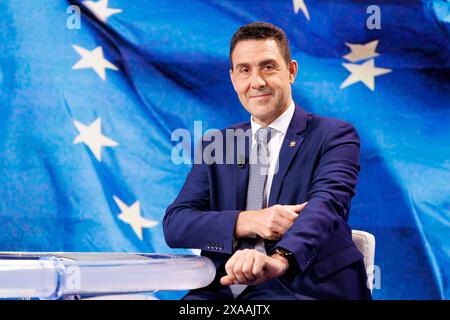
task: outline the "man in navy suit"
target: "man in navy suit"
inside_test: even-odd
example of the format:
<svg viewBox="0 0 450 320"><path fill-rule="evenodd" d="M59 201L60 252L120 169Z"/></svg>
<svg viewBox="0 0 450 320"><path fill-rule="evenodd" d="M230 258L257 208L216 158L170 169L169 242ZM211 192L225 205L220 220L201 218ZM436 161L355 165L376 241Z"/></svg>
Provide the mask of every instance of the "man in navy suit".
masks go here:
<svg viewBox="0 0 450 320"><path fill-rule="evenodd" d="M163 224L166 241L171 248L197 248L217 266L216 278L209 286L189 292L183 299L237 299L241 300L262 299L370 299L371 295L366 283L366 274L362 256L352 241L351 228L347 223L351 199L354 195L359 169L359 137L354 128L345 122L308 113L294 104L291 91L298 69L297 61L291 59L287 38L282 30L269 23L253 23L240 28L232 37L230 51L230 78L242 105L251 115L250 122L237 124L219 132L229 139L228 131L249 133L242 149L238 148L242 136L236 134L215 151L214 156L223 153L228 161L202 161L194 164L179 195L167 209ZM211 142L212 137L202 139L200 151L204 151Z"/></svg>

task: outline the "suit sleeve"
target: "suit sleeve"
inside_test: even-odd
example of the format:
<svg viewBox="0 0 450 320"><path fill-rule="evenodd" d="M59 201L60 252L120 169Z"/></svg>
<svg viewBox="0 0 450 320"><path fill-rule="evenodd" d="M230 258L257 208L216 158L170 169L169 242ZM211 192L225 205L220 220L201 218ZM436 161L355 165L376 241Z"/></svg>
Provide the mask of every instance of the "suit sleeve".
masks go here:
<svg viewBox="0 0 450 320"><path fill-rule="evenodd" d="M308 204L291 227L277 245L293 253L300 272L304 271L314 260L321 248L327 241L339 223L339 219L347 219L351 198L355 195L355 191L359 169L360 140L356 131L349 123L339 122L336 126L331 129L323 141L318 164L314 172L312 181L307 198Z"/></svg>
<svg viewBox="0 0 450 320"><path fill-rule="evenodd" d="M173 248L193 248L216 252L231 254L233 249L233 238L236 220L240 211L236 210L216 211L210 211L210 180L208 176L208 165L203 164L194 164L187 178L185 183L175 201L167 208L165 216L163 220L163 228L166 241L169 246Z"/></svg>

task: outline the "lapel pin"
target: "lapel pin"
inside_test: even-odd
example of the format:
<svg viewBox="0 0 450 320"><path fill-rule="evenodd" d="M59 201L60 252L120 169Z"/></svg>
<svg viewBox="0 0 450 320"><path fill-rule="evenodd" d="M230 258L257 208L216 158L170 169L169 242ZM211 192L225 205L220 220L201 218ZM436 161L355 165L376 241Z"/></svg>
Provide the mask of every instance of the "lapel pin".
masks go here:
<svg viewBox="0 0 450 320"><path fill-rule="evenodd" d="M289 145L289 147L294 148L296 146L296 142L295 141L291 141Z"/></svg>

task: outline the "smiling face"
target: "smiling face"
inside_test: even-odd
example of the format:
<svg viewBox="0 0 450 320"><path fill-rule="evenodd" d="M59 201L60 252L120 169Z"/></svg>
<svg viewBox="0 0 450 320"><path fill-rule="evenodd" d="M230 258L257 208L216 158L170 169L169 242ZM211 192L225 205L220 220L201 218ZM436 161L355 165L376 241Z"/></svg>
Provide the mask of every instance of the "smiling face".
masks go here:
<svg viewBox="0 0 450 320"><path fill-rule="evenodd" d="M253 120L262 126L266 127L283 113L289 106L292 100L291 85L294 81L298 68L297 61L291 60L287 66L276 40L271 39L263 40L245 40L237 43L231 55L233 65L230 71L230 75L233 86L238 95L240 101L246 110L253 116Z"/></svg>

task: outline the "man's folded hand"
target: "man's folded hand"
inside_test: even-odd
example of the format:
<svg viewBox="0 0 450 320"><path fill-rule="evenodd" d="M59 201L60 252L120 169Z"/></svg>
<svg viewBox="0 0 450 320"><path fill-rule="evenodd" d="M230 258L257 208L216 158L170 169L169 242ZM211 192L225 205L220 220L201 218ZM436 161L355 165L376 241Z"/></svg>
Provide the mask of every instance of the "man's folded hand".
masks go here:
<svg viewBox="0 0 450 320"><path fill-rule="evenodd" d="M299 213L306 207L307 202L296 205L280 205L278 204L264 209L244 211L239 214L236 224L235 231L235 237L240 238L249 237L257 235L264 239L275 240L279 240L293 224L298 217Z"/></svg>
<svg viewBox="0 0 450 320"><path fill-rule="evenodd" d="M222 285L240 284L253 285L261 284L269 279L280 277L285 273L289 266L289 264L286 259L282 257L268 256L254 249L237 250L230 259L226 263L225 268L227 275L223 276L220 281Z"/></svg>

